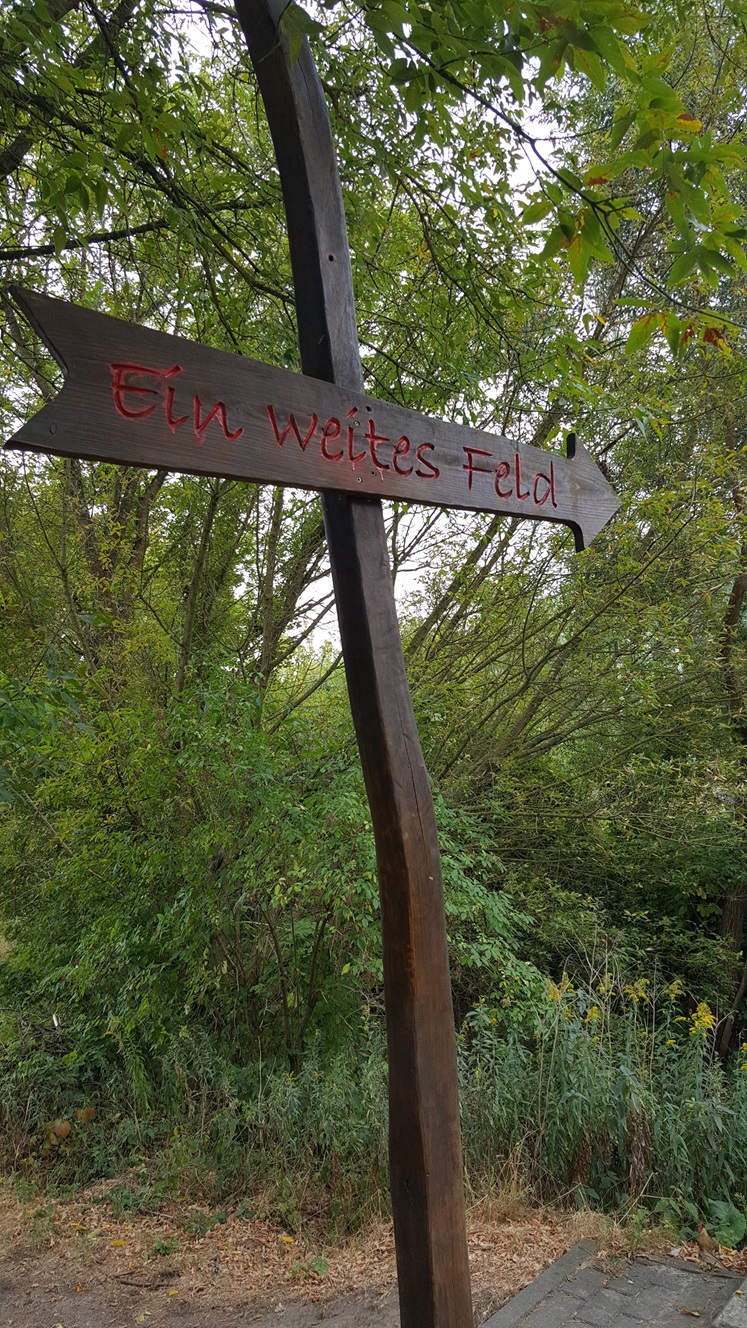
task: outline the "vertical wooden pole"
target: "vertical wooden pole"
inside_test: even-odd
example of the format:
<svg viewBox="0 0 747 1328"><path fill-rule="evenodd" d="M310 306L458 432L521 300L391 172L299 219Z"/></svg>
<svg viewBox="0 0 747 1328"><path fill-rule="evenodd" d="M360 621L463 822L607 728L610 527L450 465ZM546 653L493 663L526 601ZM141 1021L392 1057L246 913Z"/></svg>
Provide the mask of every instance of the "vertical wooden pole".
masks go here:
<svg viewBox="0 0 747 1328"><path fill-rule="evenodd" d="M380 501L326 492L322 500L351 706L372 815L381 900L389 1072L390 1167L402 1328L472 1328L472 1313L466 1241L455 1044L440 861L433 802L407 684ZM353 389L363 389L345 216L326 104L307 42L294 63L277 27L286 0L234 0L268 115L280 172L287 217L303 373Z"/></svg>

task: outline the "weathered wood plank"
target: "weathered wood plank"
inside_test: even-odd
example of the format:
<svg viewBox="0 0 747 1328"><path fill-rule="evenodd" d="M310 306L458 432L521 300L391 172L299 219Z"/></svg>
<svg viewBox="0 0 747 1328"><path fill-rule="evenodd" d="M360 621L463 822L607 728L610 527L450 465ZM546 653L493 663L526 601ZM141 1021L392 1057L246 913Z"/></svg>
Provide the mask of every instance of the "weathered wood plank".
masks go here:
<svg viewBox="0 0 747 1328"><path fill-rule="evenodd" d="M358 386L342 386L176 338L41 295L16 290L15 299L67 371L62 392L22 427L7 445L124 463L319 489L332 489L450 507L493 511L565 523L573 529L578 547L586 547L619 506L619 500L589 454L580 446L567 458L367 397Z"/></svg>

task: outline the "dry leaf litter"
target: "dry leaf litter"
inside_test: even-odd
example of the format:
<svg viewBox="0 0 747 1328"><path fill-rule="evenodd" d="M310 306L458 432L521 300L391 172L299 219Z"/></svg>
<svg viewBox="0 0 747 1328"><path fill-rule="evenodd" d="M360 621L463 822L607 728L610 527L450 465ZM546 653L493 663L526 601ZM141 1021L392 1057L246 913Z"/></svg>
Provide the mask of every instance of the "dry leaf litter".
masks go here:
<svg viewBox="0 0 747 1328"><path fill-rule="evenodd" d="M204 1206L171 1200L155 1214L128 1214L126 1218L115 1218L107 1195L117 1182L109 1182L81 1192L74 1201L60 1202L37 1196L32 1205L21 1203L9 1187L0 1190L0 1241L5 1252L32 1253L41 1278L46 1264L82 1291L89 1280L108 1281L196 1300L207 1294L212 1305L227 1307L250 1301L258 1308L301 1300L314 1302L343 1294L386 1293L396 1284L392 1222L380 1219L370 1222L363 1231L339 1244L324 1244L312 1229L293 1234L259 1217L244 1218L228 1207L226 1219L201 1235L188 1234L205 1214ZM597 1236L601 1256L625 1253L618 1228L594 1214L565 1214L546 1209L514 1211L513 1216L485 1205L476 1207L469 1216L469 1249L474 1297L490 1311L507 1300L583 1236Z"/></svg>

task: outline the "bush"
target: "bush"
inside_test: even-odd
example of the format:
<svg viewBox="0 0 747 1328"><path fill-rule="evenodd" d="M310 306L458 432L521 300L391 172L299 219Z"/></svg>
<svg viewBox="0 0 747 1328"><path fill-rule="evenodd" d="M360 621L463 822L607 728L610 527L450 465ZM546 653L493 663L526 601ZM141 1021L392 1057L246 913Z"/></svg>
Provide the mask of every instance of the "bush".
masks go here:
<svg viewBox="0 0 747 1328"><path fill-rule="evenodd" d="M582 987L548 981L531 1010L525 1001L480 1002L463 1021L458 1046L465 1165L473 1191L484 1191L506 1177L528 1197L622 1211L641 1208L657 1211L676 1225L694 1228L699 1214L734 1235L747 1208L747 1048L725 1069L714 1052L715 1017L704 1002L685 1015L681 983L628 982L606 973ZM304 1214L316 1214L339 1232L387 1202L386 1067L382 1032L377 1017L362 1018L355 1035L332 1051L320 1033L310 1039L297 1072L255 1056L242 1067L221 1056L203 1031L188 1031L162 1044L157 1076L140 1081L142 1067L123 1049L120 1058L83 1057L61 1030L5 1016L0 1026L0 1132L5 1168L67 1182L91 1179L146 1160L155 1185L215 1201L239 1192L254 1195L257 1207L292 1229Z"/></svg>

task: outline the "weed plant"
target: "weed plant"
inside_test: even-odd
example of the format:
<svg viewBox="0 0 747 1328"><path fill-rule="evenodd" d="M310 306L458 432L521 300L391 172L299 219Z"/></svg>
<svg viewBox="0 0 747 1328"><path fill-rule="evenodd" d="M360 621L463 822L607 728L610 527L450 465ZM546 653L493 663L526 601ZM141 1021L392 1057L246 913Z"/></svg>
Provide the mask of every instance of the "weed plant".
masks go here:
<svg viewBox="0 0 747 1328"><path fill-rule="evenodd" d="M525 1198L595 1207L618 1213L657 1212L674 1225L694 1227L699 1215L737 1232L747 1205L747 1044L726 1067L715 1053L716 1018L706 1004L686 1003L681 983L628 982L605 972L583 986L550 982L532 1008L482 1001L465 1017L458 1037L458 1053L465 1166L473 1193L508 1187ZM331 1056L321 1038L312 1039L295 1074L280 1061L239 1068L216 1053L207 1040L185 1034L163 1048L159 1078L134 1082L131 1059L90 1061L83 1069L66 1048L28 1045L28 1030L6 1017L0 1043L0 1150L6 1171L76 1184L147 1160L147 1181L126 1192L138 1208L176 1192L214 1204L239 1195L252 1195L252 1211L273 1217L291 1230L311 1214L338 1235L387 1203L385 1049L379 1023L371 1017L357 1037Z"/></svg>
<svg viewBox="0 0 747 1328"><path fill-rule="evenodd" d="M643 1204L686 1226L699 1212L708 1216L712 1202L747 1208L747 1045L726 1068L715 1054L716 1017L704 1002L685 1015L680 982L658 988L644 978L630 984L605 973L594 983L574 989L568 979L547 983L546 1000L532 1029L517 1027L509 1013L482 1003L466 1018L460 1038L460 1072L465 1158L470 1176L493 1182L509 1173L527 1193L545 1200L567 1200L619 1212L634 1211Z"/></svg>

